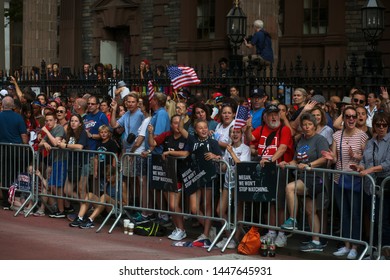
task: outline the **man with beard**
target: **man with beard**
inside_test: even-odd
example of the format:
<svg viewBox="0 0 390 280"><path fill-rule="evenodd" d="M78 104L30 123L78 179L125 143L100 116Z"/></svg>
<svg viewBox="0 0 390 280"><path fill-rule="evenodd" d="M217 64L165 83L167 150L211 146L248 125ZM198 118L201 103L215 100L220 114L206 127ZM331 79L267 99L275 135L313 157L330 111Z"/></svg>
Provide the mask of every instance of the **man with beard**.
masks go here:
<svg viewBox="0 0 390 280"><path fill-rule="evenodd" d="M251 132L251 119L248 118L246 132L246 139L251 142L251 147L257 148L257 155L261 167L268 163L278 163L284 160L292 160L294 155L293 146L293 140L290 128L283 125L280 119L280 114L278 106L271 104L264 109L264 124ZM277 195L278 203L278 208L277 213L274 201L270 205L270 214L265 216L265 220L269 216L268 224L272 226L276 226L276 212L278 215L279 227L283 221L285 205L285 188L279 186ZM287 245L287 239L284 233L280 231L278 236L274 230L268 230L267 237L275 239L275 245L279 247L283 247ZM281 186L286 182L286 175L285 171L280 170L279 175L279 181Z"/></svg>

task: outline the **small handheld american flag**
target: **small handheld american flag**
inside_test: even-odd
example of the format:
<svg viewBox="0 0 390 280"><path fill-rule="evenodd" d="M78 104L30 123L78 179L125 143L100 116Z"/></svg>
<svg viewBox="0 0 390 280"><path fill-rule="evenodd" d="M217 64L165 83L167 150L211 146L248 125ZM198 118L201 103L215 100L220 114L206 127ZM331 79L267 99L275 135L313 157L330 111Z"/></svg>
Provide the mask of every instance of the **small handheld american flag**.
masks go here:
<svg viewBox="0 0 390 280"><path fill-rule="evenodd" d="M250 113L248 108L244 106L238 106L237 113L236 111L236 116L234 125L234 129L240 129L244 126L246 125L246 121L248 120Z"/></svg>
<svg viewBox="0 0 390 280"><path fill-rule="evenodd" d="M148 96L149 98L149 102L153 99L155 92L152 80L149 80L148 83L148 88L149 92Z"/></svg>

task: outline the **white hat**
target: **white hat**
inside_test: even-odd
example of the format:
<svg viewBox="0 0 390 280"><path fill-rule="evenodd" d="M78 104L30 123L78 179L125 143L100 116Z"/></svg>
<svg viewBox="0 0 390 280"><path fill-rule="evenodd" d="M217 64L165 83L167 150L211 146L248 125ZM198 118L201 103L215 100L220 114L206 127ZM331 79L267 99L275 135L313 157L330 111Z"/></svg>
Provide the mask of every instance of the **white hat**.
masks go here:
<svg viewBox="0 0 390 280"><path fill-rule="evenodd" d="M127 86L125 85L127 84L123 81L119 81L117 87L119 88Z"/></svg>
<svg viewBox="0 0 390 280"><path fill-rule="evenodd" d="M4 97L8 95L8 91L4 89L3 88L0 92L1 97Z"/></svg>

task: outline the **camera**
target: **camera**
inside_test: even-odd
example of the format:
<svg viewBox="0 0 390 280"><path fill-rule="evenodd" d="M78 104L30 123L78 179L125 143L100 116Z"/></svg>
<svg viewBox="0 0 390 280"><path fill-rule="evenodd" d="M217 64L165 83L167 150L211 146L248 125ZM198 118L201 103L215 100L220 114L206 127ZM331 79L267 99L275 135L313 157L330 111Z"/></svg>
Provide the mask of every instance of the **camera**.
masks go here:
<svg viewBox="0 0 390 280"><path fill-rule="evenodd" d="M134 141L136 137L137 136L133 133L130 133L127 137L126 141L127 141L128 144L132 144Z"/></svg>

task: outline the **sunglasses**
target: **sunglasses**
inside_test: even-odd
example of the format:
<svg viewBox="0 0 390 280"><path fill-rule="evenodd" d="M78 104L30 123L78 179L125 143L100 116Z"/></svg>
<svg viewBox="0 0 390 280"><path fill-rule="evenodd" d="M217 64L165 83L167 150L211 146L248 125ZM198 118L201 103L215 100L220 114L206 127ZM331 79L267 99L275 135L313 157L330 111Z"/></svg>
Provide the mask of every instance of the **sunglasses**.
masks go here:
<svg viewBox="0 0 390 280"><path fill-rule="evenodd" d="M349 119L353 118L351 119L357 119L357 115L345 115L344 118Z"/></svg>
<svg viewBox="0 0 390 280"><path fill-rule="evenodd" d="M354 99L354 103L357 103L362 104L366 102L363 100L359 100L361 99L354 98L353 101Z"/></svg>
<svg viewBox="0 0 390 280"><path fill-rule="evenodd" d="M387 128L388 126L388 124L386 123L376 123L375 126L377 128Z"/></svg>
<svg viewBox="0 0 390 280"><path fill-rule="evenodd" d="M56 113L61 113L61 114L65 112L64 110L56 110Z"/></svg>
<svg viewBox="0 0 390 280"><path fill-rule="evenodd" d="M96 105L98 103L87 103L87 105Z"/></svg>

